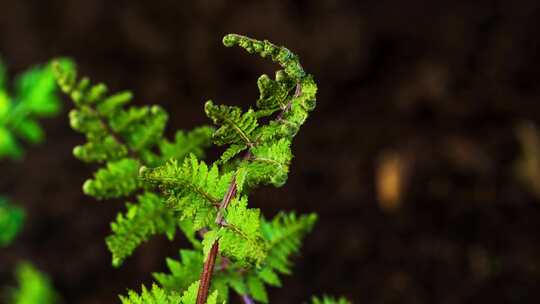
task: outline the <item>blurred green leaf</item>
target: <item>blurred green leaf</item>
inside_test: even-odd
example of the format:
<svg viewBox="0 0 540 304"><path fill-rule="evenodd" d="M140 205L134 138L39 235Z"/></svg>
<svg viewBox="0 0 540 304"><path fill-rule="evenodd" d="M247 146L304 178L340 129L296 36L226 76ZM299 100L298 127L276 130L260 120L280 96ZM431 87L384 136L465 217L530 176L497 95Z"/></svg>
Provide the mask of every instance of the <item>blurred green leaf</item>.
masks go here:
<svg viewBox="0 0 540 304"><path fill-rule="evenodd" d="M16 134L25 140L33 144L39 143L43 141L44 137L44 131L35 120L27 119L21 121L21 123L14 127Z"/></svg>
<svg viewBox="0 0 540 304"><path fill-rule="evenodd" d="M17 138L33 144L42 142L44 138L44 132L42 128L38 123L37 119L43 117L51 117L59 112L61 105L60 99L57 95L57 87L53 70L52 64L48 64L34 67L18 76L15 81L13 94L12 95L6 83L6 70L0 61L0 158L9 157L16 159L21 157L23 154L22 146L17 142ZM73 63L67 59L61 59L56 62L64 66L68 66Z"/></svg>
<svg viewBox="0 0 540 304"><path fill-rule="evenodd" d="M42 67L35 67L24 73L18 77L15 82L15 96L16 102L25 104L28 112L34 115L41 116L51 116L57 113L60 109L60 102L58 98L55 94L56 90L56 85L54 76L50 64Z"/></svg>
<svg viewBox="0 0 540 304"><path fill-rule="evenodd" d="M10 99L6 92L0 89L0 125L6 119L10 108Z"/></svg>
<svg viewBox="0 0 540 304"><path fill-rule="evenodd" d="M16 159L20 158L22 154L22 149L16 141L13 135L7 128L0 126L0 159L6 157L10 157Z"/></svg>
<svg viewBox="0 0 540 304"><path fill-rule="evenodd" d="M0 90L1 90L5 88L6 70L6 69L3 63L1 57L0 59Z"/></svg>
<svg viewBox="0 0 540 304"><path fill-rule="evenodd" d="M24 218L24 213L22 209L9 204L8 200L4 197L0 197L0 247L4 247L10 244L21 229L23 224Z"/></svg>
<svg viewBox="0 0 540 304"><path fill-rule="evenodd" d="M18 304L52 304L58 302L58 298L49 279L42 273L29 263L23 262L16 267L16 277L18 284L18 288L12 290L10 294L11 302L9 303Z"/></svg>

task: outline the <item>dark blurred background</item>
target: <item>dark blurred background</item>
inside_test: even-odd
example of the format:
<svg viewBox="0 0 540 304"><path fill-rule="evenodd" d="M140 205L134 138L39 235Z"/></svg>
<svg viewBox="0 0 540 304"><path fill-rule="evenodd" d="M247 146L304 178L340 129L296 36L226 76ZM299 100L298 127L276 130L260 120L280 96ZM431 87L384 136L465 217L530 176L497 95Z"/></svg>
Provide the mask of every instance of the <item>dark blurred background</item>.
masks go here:
<svg viewBox="0 0 540 304"><path fill-rule="evenodd" d="M238 49L226 49L221 44L222 35L233 31L285 45L300 55L305 69L316 76L319 86L318 107L293 143L295 156L288 183L282 189L262 188L250 200L269 217L281 209L320 213L320 222L307 238L293 275L286 278L282 289L270 289L272 303L301 303L314 294L341 294L359 303L538 303L540 296L540 134L537 128L540 118L540 38L540 4L536 1L389 1L385 0L329 1L104 1L1 1L0 6L0 52L13 75L32 65L62 54L76 59L82 73L108 84L112 90L133 89L138 104L159 103L171 113L168 132L208 122L201 107L206 99L249 107L257 97L256 78L262 73L272 73L277 67ZM113 269L104 241L116 212L123 210L123 202L98 202L82 194L81 185L94 169L74 159L70 151L84 138L70 129L66 115L71 105L67 102L62 116L44 121L48 138L42 146L29 148L24 162L1 163L0 191L25 207L29 216L24 230L13 246L0 251L0 286L11 282L14 262L27 258L49 274L66 303L118 303L116 295L151 282L150 272L165 270L164 257L178 257L178 248L187 244L179 237L172 243L157 237L138 250L121 269Z"/></svg>

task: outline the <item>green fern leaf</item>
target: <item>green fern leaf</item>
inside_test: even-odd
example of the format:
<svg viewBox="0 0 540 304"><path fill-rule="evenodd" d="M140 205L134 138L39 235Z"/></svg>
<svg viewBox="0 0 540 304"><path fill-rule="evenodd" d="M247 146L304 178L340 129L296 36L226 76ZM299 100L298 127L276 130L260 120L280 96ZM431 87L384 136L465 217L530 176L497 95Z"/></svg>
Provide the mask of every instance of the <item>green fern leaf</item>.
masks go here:
<svg viewBox="0 0 540 304"><path fill-rule="evenodd" d="M198 235L198 231L194 228L194 223L189 220L180 220L178 224L178 225L180 229L184 234L188 240L192 245L194 249L202 249L202 245L201 241L195 236Z"/></svg>
<svg viewBox="0 0 540 304"><path fill-rule="evenodd" d="M156 185L162 189L166 189L165 194L168 198L168 203L181 213L181 219L191 219L194 223L193 229L197 230L207 226L212 226L216 213L216 207L227 190L232 178L231 172L220 176L216 164L209 168L204 162L200 161L193 155L186 157L181 167L176 160L171 160L163 166L153 169L143 168L140 174L143 179Z"/></svg>
<svg viewBox="0 0 540 304"><path fill-rule="evenodd" d="M172 292L168 292L154 284L149 291L143 284L141 294L139 295L135 292L131 290L128 293L127 297L121 296L120 297L122 304L183 304L182 297L177 294Z"/></svg>
<svg viewBox="0 0 540 304"><path fill-rule="evenodd" d="M221 254L244 266L259 265L264 259L266 255L266 251L265 244L260 229L260 211L257 209L247 209L247 197L238 198L232 200L225 216L225 222L224 227L207 232L204 237L203 244L205 248L205 256L208 252L215 239L219 241L219 250Z"/></svg>
<svg viewBox="0 0 540 304"><path fill-rule="evenodd" d="M69 112L70 126L75 130L81 133L87 133L89 137L93 137L102 136L107 134L107 127L101 119L97 112L90 108L85 106L79 109L74 109Z"/></svg>
<svg viewBox="0 0 540 304"><path fill-rule="evenodd" d="M259 270L257 270L257 276L265 283L271 286L277 287L281 287L281 281L277 273L270 267L264 267Z"/></svg>
<svg viewBox="0 0 540 304"><path fill-rule="evenodd" d="M8 157L16 159L20 158L23 153L23 149L17 141L13 133L7 128L0 126L0 158Z"/></svg>
<svg viewBox="0 0 540 304"><path fill-rule="evenodd" d="M204 149L211 145L211 139L214 129L208 126L204 126L193 129L192 131L186 133L180 130L176 132L174 143L167 140L164 140L158 145L163 159L167 160L172 159L182 160L183 159L190 154L192 154L199 158L204 157Z"/></svg>
<svg viewBox="0 0 540 304"><path fill-rule="evenodd" d="M18 124L13 126L14 132L21 138L27 141L32 144L36 144L42 142L45 136L43 130L38 123L38 122L32 119L28 119L22 118Z"/></svg>
<svg viewBox="0 0 540 304"><path fill-rule="evenodd" d="M66 67L55 64L54 69L57 82L64 92L69 95L76 105L76 109L70 112L70 122L73 129L85 134L89 142L98 147L104 144L103 139L115 140L116 144L122 146L122 150L127 151L132 154L138 154L142 160L149 162L157 160L151 151L162 139L164 130L168 117L165 111L160 106L131 107L124 110L124 106L132 100L132 94L127 91L107 96L107 87L103 84L92 85L88 78L77 79L77 73L74 66ZM90 154L99 149L88 149L78 154L89 160L98 160L103 161L107 154L100 153L96 156Z"/></svg>
<svg viewBox="0 0 540 304"><path fill-rule="evenodd" d="M58 303L58 297L51 283L47 277L36 269L33 265L25 262L18 265L16 269L16 277L19 287L12 291L10 295L10 303L17 304L36 304L34 303L51 304Z"/></svg>
<svg viewBox="0 0 540 304"><path fill-rule="evenodd" d="M203 257L202 252L190 250L180 250L180 261L168 258L166 261L170 274L160 273L154 273L153 276L159 283L163 287L169 290L176 290L181 291L187 289L193 282L197 281L202 270L203 262Z"/></svg>
<svg viewBox="0 0 540 304"><path fill-rule="evenodd" d="M279 70L276 74L276 80L273 80L265 74L259 77L257 84L259 89L260 95L259 99L257 101L257 107L265 111L264 116L267 116L280 109L284 110L287 108L289 100L289 95L295 86L295 82L283 70Z"/></svg>
<svg viewBox="0 0 540 304"><path fill-rule="evenodd" d="M244 144L232 144L226 149L222 155L221 154L220 161L221 163L225 163L227 162L246 149L248 147Z"/></svg>
<svg viewBox="0 0 540 304"><path fill-rule="evenodd" d="M147 192L142 195L138 196L138 204L127 204L127 210L126 214L118 214L116 221L111 224L113 234L107 237L106 241L107 245L113 256L113 265L116 267L120 266L124 259L132 254L132 253L141 243L145 241L151 236L157 234L166 234L169 239L173 239L176 228L177 221L174 215L159 196Z"/></svg>
<svg viewBox="0 0 540 304"><path fill-rule="evenodd" d="M188 250L180 250L180 260L176 260L168 258L166 260L169 271L169 273L154 273L153 276L162 287L170 291L182 292L188 289L194 282L198 281L203 265L203 258L202 251ZM230 276L229 270L223 269L220 271L216 271L213 276L210 291L217 291L217 296L218 302L225 302L228 300Z"/></svg>
<svg viewBox="0 0 540 304"><path fill-rule="evenodd" d="M254 299L263 303L268 303L268 295L265 287L264 284L259 277L253 275L249 275L247 279L247 284L249 289L249 293Z"/></svg>
<svg viewBox="0 0 540 304"><path fill-rule="evenodd" d="M128 151L127 147L121 144L116 140L114 136L106 135L107 136L91 137L90 141L82 145L76 146L73 150L73 155L80 160L88 163L95 162L102 163L108 160L115 161L120 159L128 155Z"/></svg>
<svg viewBox="0 0 540 304"><path fill-rule="evenodd" d="M316 106L316 97L317 87L311 75L309 75L301 80L298 85L301 93L297 96L291 99L291 108L283 116L282 121L284 122L281 127L288 129L288 133L292 136L295 136L300 126L304 124L309 114Z"/></svg>
<svg viewBox="0 0 540 304"><path fill-rule="evenodd" d="M268 222L264 220L261 225L262 234L268 245L268 253L264 263L263 269L259 273L261 278L269 284L268 274L264 273L266 268L270 269L272 272L276 271L283 274L291 274L291 263L290 258L292 254L298 252L302 239L312 228L318 217L314 214L305 215L298 217L293 213L286 214L280 212L272 221Z"/></svg>
<svg viewBox="0 0 540 304"><path fill-rule="evenodd" d="M123 111L117 111L114 116L110 117L110 126L112 131L117 132L123 132L127 134L135 126L145 119L149 114L150 109L147 105L143 107L131 107Z"/></svg>
<svg viewBox="0 0 540 304"><path fill-rule="evenodd" d="M123 92L119 92L112 95L108 97L104 98L104 100L97 105L97 112L101 115L110 119L114 117L122 108L122 107L130 102L133 98L133 94L129 91L125 91ZM93 90L99 90L100 88L104 88L104 86L100 86ZM102 92L105 93L105 91Z"/></svg>
<svg viewBox="0 0 540 304"><path fill-rule="evenodd" d="M287 139L283 138L277 141L267 144L259 145L251 149L252 155L251 159L243 162L240 166L239 180L237 181L239 188L243 189L245 183L250 187L260 184L270 184L279 187L285 183L288 177L289 167L292 157L290 146L291 142Z"/></svg>
<svg viewBox="0 0 540 304"><path fill-rule="evenodd" d="M343 297L337 298L330 297L325 295L321 298L315 297L312 298L312 304L351 304L351 302L347 300L347 299Z"/></svg>
<svg viewBox="0 0 540 304"><path fill-rule="evenodd" d="M244 276L241 272L242 268L236 267L233 263L230 267L219 272L214 272L214 277L212 283L215 289L219 291L220 301L227 301L229 297L221 297L222 293L228 295L230 287L234 292L240 295L247 295L249 292Z"/></svg>
<svg viewBox="0 0 540 304"><path fill-rule="evenodd" d="M205 111L208 117L212 119L215 124L222 126L214 132L213 139L215 144L220 145L239 143L250 146L254 143L251 134L258 125L255 111L251 109L244 113L237 107L222 105L214 105L212 101L207 101L205 104Z"/></svg>
<svg viewBox="0 0 540 304"><path fill-rule="evenodd" d="M60 101L56 94L57 87L55 81L54 74L49 66L42 67L35 67L24 73L17 78L15 84L15 103L24 103L26 111L40 117L49 117L58 113L60 109Z"/></svg>
<svg viewBox="0 0 540 304"><path fill-rule="evenodd" d="M129 195L140 186L140 182L138 178L138 174L140 163L136 160L128 158L124 158L118 161L112 161L108 162L107 167L98 170L95 174L95 178L86 181L83 186L84 193L99 199L110 198L116 198Z"/></svg>
<svg viewBox="0 0 540 304"><path fill-rule="evenodd" d="M298 57L285 47L276 46L268 41L267 40L261 41L237 34L228 34L223 39L223 43L226 47L239 46L243 48L250 53L256 53L265 58L270 56L273 61L281 65L289 76L296 80L301 79L306 75L300 64Z"/></svg>
<svg viewBox="0 0 540 304"><path fill-rule="evenodd" d="M196 302L198 286L199 286L199 280L190 286L180 297L179 293L167 291L154 284L149 291L143 284L140 296L135 292L130 290L127 297L121 296L120 297L122 304L195 304ZM217 299L218 295L216 290L208 298L206 304L217 304Z"/></svg>
<svg viewBox="0 0 540 304"><path fill-rule="evenodd" d="M153 145L157 143L162 136L167 122L168 116L162 108L154 105L148 111L146 116L138 123L131 125L126 131L121 133L125 138L127 143L133 150L138 151L145 149L150 149Z"/></svg>
<svg viewBox="0 0 540 304"><path fill-rule="evenodd" d="M199 286L200 281L196 281L184 292L181 298L181 304L196 304L197 297L197 293ZM218 295L217 291L214 291L208 298L206 302L206 304L217 304L217 299Z"/></svg>

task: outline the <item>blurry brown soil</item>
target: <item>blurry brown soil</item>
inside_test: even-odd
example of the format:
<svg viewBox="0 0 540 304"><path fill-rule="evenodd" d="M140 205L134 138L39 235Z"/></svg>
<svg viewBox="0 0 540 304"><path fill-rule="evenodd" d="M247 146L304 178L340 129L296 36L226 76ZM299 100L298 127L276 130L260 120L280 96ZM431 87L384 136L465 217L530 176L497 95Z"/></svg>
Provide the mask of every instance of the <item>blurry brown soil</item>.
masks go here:
<svg viewBox="0 0 540 304"><path fill-rule="evenodd" d="M295 156L288 184L281 189L261 188L250 200L269 217L281 209L320 213L320 220L297 260L294 276L284 278L284 288L271 290L272 303L301 303L314 294L342 294L359 303L539 303L540 294L540 202L530 184L516 177L516 165L522 157L522 146L515 127L526 121L533 125L540 123L540 38L540 4L536 1L294 1L104 1L0 1L0 51L12 74L61 54L77 60L83 73L108 84L113 90L133 89L139 104L159 103L170 112L169 132L207 122L201 105L209 97L221 103L249 105L257 98L256 79L260 73L271 73L276 67L236 49L226 49L220 44L223 33L238 32L283 44L300 55L305 67L319 82L318 107L293 144ZM172 243L158 237L145 245L120 269L113 269L103 240L116 213L124 209L122 202L97 202L81 193L82 182L91 175L92 169L71 157L71 148L84 140L68 127L68 103L62 116L45 122L48 139L44 145L30 148L24 162L1 162L0 192L23 205L30 215L24 232L13 246L0 252L0 286L10 283L14 262L27 258L50 275L66 303L119 303L116 295L151 282L150 272L165 270L164 257L177 257L177 249L187 243L179 238ZM384 166L385 155L392 155L393 163Z"/></svg>

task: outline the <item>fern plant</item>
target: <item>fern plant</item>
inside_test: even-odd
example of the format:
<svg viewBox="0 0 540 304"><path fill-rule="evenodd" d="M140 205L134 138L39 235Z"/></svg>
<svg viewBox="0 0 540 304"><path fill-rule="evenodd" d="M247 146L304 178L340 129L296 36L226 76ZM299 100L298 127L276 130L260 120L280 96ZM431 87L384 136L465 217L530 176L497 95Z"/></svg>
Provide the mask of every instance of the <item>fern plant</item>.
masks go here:
<svg viewBox="0 0 540 304"><path fill-rule="evenodd" d="M171 239L180 230L190 241L194 248L180 250L180 259L167 259L169 273L154 273L156 283L149 289L143 286L140 295L133 291L120 298L123 303L224 303L229 301L231 291L240 295L245 303L268 303L267 286L281 287L280 275L289 275L292 270L292 257L299 249L303 238L312 228L317 218L315 214L299 215L283 212L271 219L264 218L259 209L248 207L249 195L254 188L263 185L282 187L286 182L292 158L291 143L315 106L317 88L312 76L304 72L297 56L286 48L232 33L223 38L226 47L239 46L249 52L274 61L281 67L272 79L269 75L261 75L257 82L260 95L254 106L245 111L238 107L206 102L203 109L215 126L202 126L186 132L178 131L172 141L163 136L168 116L160 106L127 106L133 97L129 91L109 95L105 84L92 84L88 78L78 79L75 66L55 65L56 79L62 90L73 99L76 108L69 113L71 127L86 136L86 143L75 147L73 151L75 157L85 162L98 164L100 168L83 186L83 192L98 199L129 198L125 212L119 214L111 226L112 234L105 239L112 254L112 265L119 266L142 243L157 234L164 234ZM213 144L223 148L223 153L215 162L204 161L204 150ZM314 298L314 303L344 303L329 299L319 300Z"/></svg>

